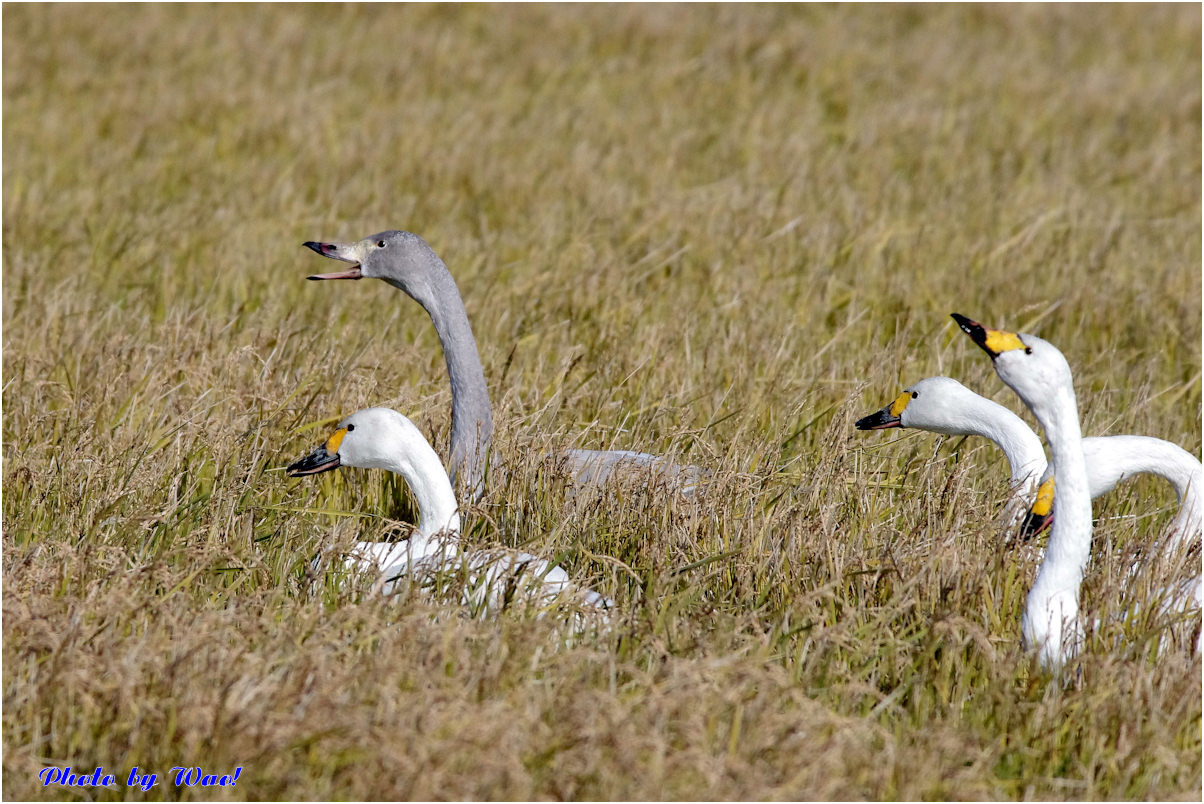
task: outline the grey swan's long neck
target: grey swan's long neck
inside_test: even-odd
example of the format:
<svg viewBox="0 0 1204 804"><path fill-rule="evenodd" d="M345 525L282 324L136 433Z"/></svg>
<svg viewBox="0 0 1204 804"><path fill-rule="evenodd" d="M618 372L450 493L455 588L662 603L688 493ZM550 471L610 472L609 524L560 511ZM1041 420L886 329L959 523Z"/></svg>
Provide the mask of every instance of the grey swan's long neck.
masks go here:
<svg viewBox="0 0 1204 804"><path fill-rule="evenodd" d="M483 489L487 453L493 430L491 407L482 365L464 304L454 280L441 259L429 247L426 252L429 265L422 282L411 282L408 287L390 277L382 277L390 284L407 293L428 312L441 343L452 389L452 428L450 450L450 473L453 486L463 482L472 498L478 497Z"/></svg>

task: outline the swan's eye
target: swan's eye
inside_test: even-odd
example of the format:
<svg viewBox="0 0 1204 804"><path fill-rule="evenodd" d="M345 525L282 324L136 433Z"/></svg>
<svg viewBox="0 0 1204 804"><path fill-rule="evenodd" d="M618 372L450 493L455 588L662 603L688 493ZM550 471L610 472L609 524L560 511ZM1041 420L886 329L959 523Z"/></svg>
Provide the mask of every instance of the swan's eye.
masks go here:
<svg viewBox="0 0 1204 804"><path fill-rule="evenodd" d="M1030 355L1034 352L1033 351L1031 347L1025 347L1025 353L1026 355Z"/></svg>
<svg viewBox="0 0 1204 804"><path fill-rule="evenodd" d="M919 397L918 391L913 390L911 394L912 398L915 399Z"/></svg>
<svg viewBox="0 0 1204 804"><path fill-rule="evenodd" d="M384 248L386 245L386 241L382 240L381 240L377 242L377 247L380 248Z"/></svg>
<svg viewBox="0 0 1204 804"><path fill-rule="evenodd" d="M350 432L355 430L355 425L353 424L348 424L346 427L347 432Z"/></svg>

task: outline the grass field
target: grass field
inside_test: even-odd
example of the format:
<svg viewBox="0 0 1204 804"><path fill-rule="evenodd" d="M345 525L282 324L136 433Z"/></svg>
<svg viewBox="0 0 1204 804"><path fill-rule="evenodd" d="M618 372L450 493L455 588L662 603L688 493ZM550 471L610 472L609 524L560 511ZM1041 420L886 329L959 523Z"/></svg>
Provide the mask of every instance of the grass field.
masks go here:
<svg viewBox="0 0 1204 804"><path fill-rule="evenodd" d="M988 443L916 432L858 433L851 425L919 378L944 373L1017 411L1021 407L948 313L1036 333L1061 347L1074 370L1085 434L1142 433L1201 451L1201 14L1199 6L5 6L3 16L3 794L5 798L384 799L1200 798L1201 661L1180 648L1156 658L1159 618L1102 625L1065 683L1040 671L1020 646L1020 612L1037 564L1033 551L1007 547L995 521L1006 490L1006 460ZM362 469L291 481L281 469L315 445L338 417L372 404L398 408L446 451L451 396L437 339L423 310L383 282L307 283L304 276L333 266L300 246L305 239L352 240L389 227L421 233L456 275L479 343L497 422L495 448L515 472L466 513L466 540L556 556L572 574L618 601L614 632L564 644L554 622L511 611L481 622L417 598L391 603L330 583L311 593L301 580L314 553L385 533L412 514L402 483ZM1143 478L1102 499L1082 605L1089 618L1121 609L1126 563L1172 519L1176 498L1165 484ZM571 497L540 456L567 445L669 452L714 472L700 500L623 488ZM64 765L118 775L109 791L42 787L39 770ZM233 788L176 787L171 766L241 774ZM132 767L159 775L150 791L125 786Z"/></svg>

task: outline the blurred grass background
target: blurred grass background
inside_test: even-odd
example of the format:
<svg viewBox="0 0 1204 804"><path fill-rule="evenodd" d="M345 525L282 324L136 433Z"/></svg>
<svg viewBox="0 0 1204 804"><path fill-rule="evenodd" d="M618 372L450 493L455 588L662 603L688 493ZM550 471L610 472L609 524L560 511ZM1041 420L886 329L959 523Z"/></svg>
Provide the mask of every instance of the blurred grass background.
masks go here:
<svg viewBox="0 0 1204 804"><path fill-rule="evenodd" d="M1200 662L1181 650L1156 659L1158 618L1103 625L1066 688L1036 671L1019 645L1019 615L1036 559L1004 545L994 518L1007 483L1003 456L978 440L854 432L852 423L922 377L943 372L1014 409L1020 407L947 314L1035 332L1062 348L1074 370L1085 434L1145 433L1201 450L1201 31L1199 6L183 6L6 5L3 16L4 797L72 796L36 781L41 767L243 770L236 788L98 792L100 798L1200 798ZM492 392L500 451L517 472L468 514L469 541L518 545L552 556L619 602L623 624L612 634L563 646L553 624L508 614L483 623L331 590L311 596L299 581L318 549L381 535L410 512L401 484L368 471L292 482L279 469L313 445L327 420L373 404L401 409L444 451L451 398L437 339L422 309L381 282L307 284L304 275L329 268L300 241L356 239L389 227L419 232L448 263L466 301ZM551 445L671 451L716 473L704 500L621 489L569 499L538 458ZM1146 479L1103 500L1083 607L1095 617L1120 609L1125 561L1171 519L1174 493Z"/></svg>

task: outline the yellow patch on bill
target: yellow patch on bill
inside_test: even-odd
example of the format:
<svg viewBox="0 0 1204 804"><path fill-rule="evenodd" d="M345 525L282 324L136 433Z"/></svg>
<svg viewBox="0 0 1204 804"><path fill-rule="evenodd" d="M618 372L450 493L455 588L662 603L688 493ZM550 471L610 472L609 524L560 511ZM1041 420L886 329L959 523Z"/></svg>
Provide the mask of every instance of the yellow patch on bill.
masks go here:
<svg viewBox="0 0 1204 804"><path fill-rule="evenodd" d="M1006 351L1027 348L1019 336L1015 333L1005 331L986 329L986 338L983 345L993 354L1000 354Z"/></svg>
<svg viewBox="0 0 1204 804"><path fill-rule="evenodd" d="M903 392L892 402L889 408L889 414L897 419L905 409L913 396L908 392Z"/></svg>
<svg viewBox="0 0 1204 804"><path fill-rule="evenodd" d="M341 442L348 432L346 427L339 429L329 437L325 445L325 449L331 454L337 454Z"/></svg>
<svg viewBox="0 0 1204 804"><path fill-rule="evenodd" d="M1054 492L1055 478L1051 476L1039 486L1036 499L1031 508L1031 513L1036 516L1045 517L1049 515L1052 509L1054 498Z"/></svg>

